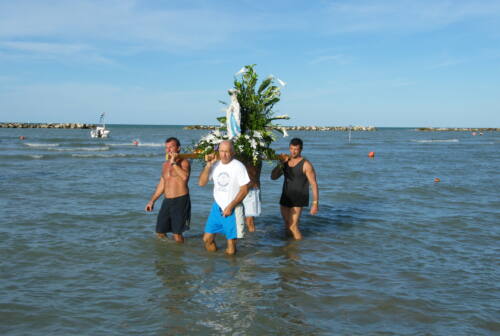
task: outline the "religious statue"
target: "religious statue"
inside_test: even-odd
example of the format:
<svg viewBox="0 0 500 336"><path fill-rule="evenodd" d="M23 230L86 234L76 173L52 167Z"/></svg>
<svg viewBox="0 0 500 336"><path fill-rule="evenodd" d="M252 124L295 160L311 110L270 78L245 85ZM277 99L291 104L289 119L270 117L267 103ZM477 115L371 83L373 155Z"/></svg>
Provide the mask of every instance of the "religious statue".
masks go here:
<svg viewBox="0 0 500 336"><path fill-rule="evenodd" d="M226 120L227 132L229 139L230 139L241 134L241 129L240 124L241 120L240 111L240 105L238 101L237 96L238 91L234 89L228 90L231 98L231 101L226 111Z"/></svg>

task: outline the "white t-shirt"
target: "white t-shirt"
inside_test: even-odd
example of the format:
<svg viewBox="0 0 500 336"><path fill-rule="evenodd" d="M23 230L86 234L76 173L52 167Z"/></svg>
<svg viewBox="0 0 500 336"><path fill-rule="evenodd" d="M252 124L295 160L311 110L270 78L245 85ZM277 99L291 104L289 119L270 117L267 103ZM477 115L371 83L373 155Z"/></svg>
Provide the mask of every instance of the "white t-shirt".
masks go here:
<svg viewBox="0 0 500 336"><path fill-rule="evenodd" d="M214 181L214 188L213 192L214 198L219 207L224 210L235 198L239 191L241 186L248 184L250 180L245 167L241 162L233 158L228 164L223 164L221 161L217 161L211 170L209 178Z"/></svg>

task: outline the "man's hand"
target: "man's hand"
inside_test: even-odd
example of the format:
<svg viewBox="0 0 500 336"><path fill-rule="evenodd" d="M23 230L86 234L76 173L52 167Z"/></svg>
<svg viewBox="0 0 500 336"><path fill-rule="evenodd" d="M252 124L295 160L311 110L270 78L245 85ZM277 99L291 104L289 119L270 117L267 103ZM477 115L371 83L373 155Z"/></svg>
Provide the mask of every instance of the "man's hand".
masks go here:
<svg viewBox="0 0 500 336"><path fill-rule="evenodd" d="M170 161L171 164L176 162L177 158L179 154L174 152L175 153L169 153L169 157Z"/></svg>
<svg viewBox="0 0 500 336"><path fill-rule="evenodd" d="M217 158L216 153L213 153L205 155L205 160L207 163L211 163L212 164L216 162L217 160Z"/></svg>
<svg viewBox="0 0 500 336"><path fill-rule="evenodd" d="M233 206L232 208L229 204L224 210L222 215L224 216L222 217L227 217L231 215L233 212Z"/></svg>
<svg viewBox="0 0 500 336"><path fill-rule="evenodd" d="M311 215L315 215L317 214L319 209L318 210L318 205L317 203L313 203L311 207L310 212Z"/></svg>
<svg viewBox="0 0 500 336"><path fill-rule="evenodd" d="M280 154L279 157L280 162L283 164L289 161L290 157L289 155L285 154Z"/></svg>
<svg viewBox="0 0 500 336"><path fill-rule="evenodd" d="M150 201L151 202L148 202L145 208L145 211L149 212L153 211L154 206L154 202Z"/></svg>

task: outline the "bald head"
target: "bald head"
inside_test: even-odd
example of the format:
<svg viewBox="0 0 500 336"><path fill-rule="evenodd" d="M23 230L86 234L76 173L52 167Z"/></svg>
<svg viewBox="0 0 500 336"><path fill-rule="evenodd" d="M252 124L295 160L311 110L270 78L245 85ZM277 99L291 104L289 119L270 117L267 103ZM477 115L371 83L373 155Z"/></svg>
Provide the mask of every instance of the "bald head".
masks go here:
<svg viewBox="0 0 500 336"><path fill-rule="evenodd" d="M235 153L234 146L232 142L228 140L224 140L226 141L222 141L219 145L219 153L220 159L223 164L225 164L229 163L232 159Z"/></svg>
<svg viewBox="0 0 500 336"><path fill-rule="evenodd" d="M234 146L234 144L229 140L223 140L219 145L219 151L222 148L224 148L228 150L233 154L235 153Z"/></svg>

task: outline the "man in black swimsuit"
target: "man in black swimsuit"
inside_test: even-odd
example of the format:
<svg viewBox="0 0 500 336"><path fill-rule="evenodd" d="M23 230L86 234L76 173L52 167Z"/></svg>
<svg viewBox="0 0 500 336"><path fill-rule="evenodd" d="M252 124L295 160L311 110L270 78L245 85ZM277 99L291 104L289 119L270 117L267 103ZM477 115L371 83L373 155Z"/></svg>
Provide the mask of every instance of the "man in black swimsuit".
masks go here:
<svg viewBox="0 0 500 336"><path fill-rule="evenodd" d="M271 179L276 180L282 175L285 175L280 203L281 214L284 220L286 229L292 234L294 239L299 240L303 238L299 229L299 222L303 206L309 206L309 186L311 186L313 197L310 213L313 215L317 214L318 210L319 195L315 172L314 168L310 162L301 156L303 145L302 139L295 138L290 141L289 150L291 156L282 157L279 164L272 170Z"/></svg>
<svg viewBox="0 0 500 336"><path fill-rule="evenodd" d="M167 238L167 233L172 232L174 240L178 243L184 243L183 232L189 229L191 212L191 205L188 185L191 169L190 162L186 159L179 158L180 148L180 143L178 139L174 137L170 137L165 142L165 150L168 155L168 160L163 163L162 173L158 184L154 193L144 209L149 212L153 211L154 205L156 200L164 194L164 198L157 219L156 231L158 238Z"/></svg>

